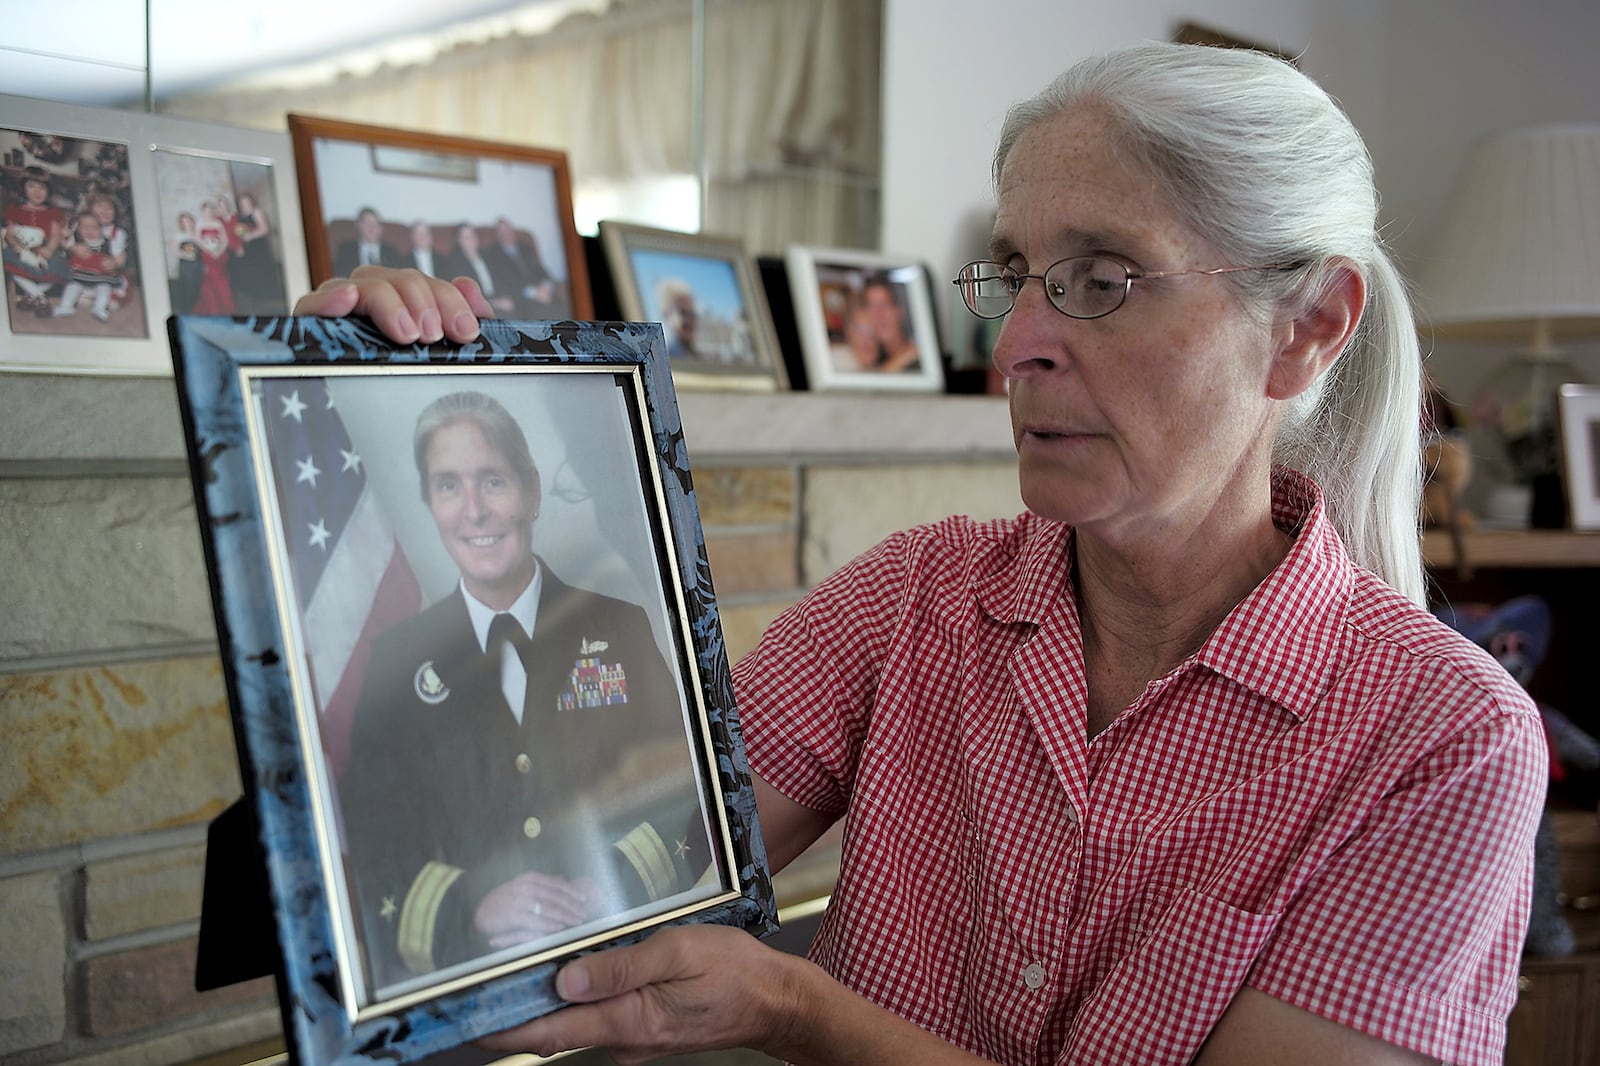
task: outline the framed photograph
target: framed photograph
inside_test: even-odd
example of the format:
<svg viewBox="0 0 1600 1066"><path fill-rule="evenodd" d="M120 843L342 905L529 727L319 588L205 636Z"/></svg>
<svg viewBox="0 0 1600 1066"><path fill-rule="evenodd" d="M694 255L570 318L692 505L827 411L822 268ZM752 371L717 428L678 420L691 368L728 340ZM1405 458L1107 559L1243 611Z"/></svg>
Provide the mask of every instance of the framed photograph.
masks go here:
<svg viewBox="0 0 1600 1066"><path fill-rule="evenodd" d="M292 295L308 289L305 255L299 242L300 220L287 135L116 110L92 108L0 95L0 252L4 268L4 314L0 316L0 369L131 374L171 374L171 360L160 325L168 315L196 309L188 294L205 290L210 300L200 309L229 314L285 314ZM215 252L201 252L201 229Z"/></svg>
<svg viewBox="0 0 1600 1066"><path fill-rule="evenodd" d="M307 247L313 285L366 264L416 268L436 277L475 276L500 318L525 320L583 320L592 317L592 295L572 209L571 184L566 155L559 151L350 123L292 114L287 117L299 176Z"/></svg>
<svg viewBox="0 0 1600 1066"><path fill-rule="evenodd" d="M160 228L163 235L165 278L172 314L225 315L281 314L288 308L284 232L272 206L278 202L276 176L269 161L233 157L198 150L157 146L151 154L157 180ZM290 238L299 242L298 225Z"/></svg>
<svg viewBox="0 0 1600 1066"><path fill-rule="evenodd" d="M786 250L785 259L804 364L811 389L893 390L939 392L944 388L940 348L926 269L920 262L856 250L793 246Z"/></svg>
<svg viewBox="0 0 1600 1066"><path fill-rule="evenodd" d="M598 229L623 317L661 323L666 335L666 349L675 381L680 385L779 390L787 384L766 300L749 255L739 239L685 233L603 220Z"/></svg>
<svg viewBox="0 0 1600 1066"><path fill-rule="evenodd" d="M173 322L174 361L245 787L267 873L284 966L280 983L286 1038L300 1063L414 1061L558 1008L553 974L565 959L676 923L718 922L770 934L777 918L662 335L655 324L491 322L472 346L394 349L363 320L178 318Z"/></svg>
<svg viewBox="0 0 1600 1066"><path fill-rule="evenodd" d="M1175 29L1172 40L1177 43L1201 45L1224 48L1233 48L1259 51L1284 60L1294 66L1298 66L1297 58L1281 49L1257 41L1244 38L1207 26L1191 22L1183 22Z"/></svg>
<svg viewBox="0 0 1600 1066"><path fill-rule="evenodd" d="M1600 530L1600 387L1565 383L1559 390L1558 411L1561 434L1562 473L1567 497L1570 528L1581 530Z"/></svg>

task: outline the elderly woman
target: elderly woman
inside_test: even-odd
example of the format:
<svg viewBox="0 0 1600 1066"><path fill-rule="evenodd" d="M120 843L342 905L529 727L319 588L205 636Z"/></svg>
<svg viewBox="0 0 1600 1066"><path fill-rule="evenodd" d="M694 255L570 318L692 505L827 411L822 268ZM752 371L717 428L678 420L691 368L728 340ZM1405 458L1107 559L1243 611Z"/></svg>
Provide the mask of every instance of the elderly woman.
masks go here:
<svg viewBox="0 0 1600 1066"><path fill-rule="evenodd" d="M993 358L1007 379L1026 513L1006 522L953 519L893 536L833 576L777 621L734 675L765 838L778 867L844 817L844 867L809 963L725 928L678 929L565 966L556 987L574 1005L497 1038L496 1046L541 1051L601 1043L622 1061L691 1048L746 1045L799 1062L1216 1063L1498 1063L1523 932L1546 759L1536 710L1500 667L1425 612L1417 532L1419 355L1402 283L1379 243L1370 161L1353 127L1324 93L1287 64L1255 53L1147 44L1081 63L1007 117L994 163L999 206L989 256L956 279L969 309L1004 320ZM400 340L472 335L475 293L378 273L322 288L301 312L369 311Z"/></svg>

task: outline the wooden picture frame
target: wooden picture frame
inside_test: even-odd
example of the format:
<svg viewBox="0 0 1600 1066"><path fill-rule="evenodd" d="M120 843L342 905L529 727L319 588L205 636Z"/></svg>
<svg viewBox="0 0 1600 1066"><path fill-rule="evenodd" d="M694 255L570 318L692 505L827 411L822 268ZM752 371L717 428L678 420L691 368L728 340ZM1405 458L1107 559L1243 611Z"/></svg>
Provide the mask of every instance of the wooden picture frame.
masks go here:
<svg viewBox="0 0 1600 1066"><path fill-rule="evenodd" d="M662 323L667 336L667 352L675 381L679 386L734 389L783 390L787 380L766 299L751 257L741 241L733 238L692 234L607 220L599 223L599 233L623 318Z"/></svg>
<svg viewBox="0 0 1600 1066"><path fill-rule="evenodd" d="M383 266L420 266L412 256L413 243L429 243L425 272L443 277L476 276L500 318L529 320L586 320L593 316L590 282L573 212L567 155L560 151L289 114L289 130L299 175L307 251L313 285L335 276L345 276L364 261L363 244L373 250L371 261Z"/></svg>
<svg viewBox="0 0 1600 1066"><path fill-rule="evenodd" d="M667 924L715 922L771 933L777 917L717 612L660 328L636 323L489 323L471 347L391 347L366 320L175 318L174 365L242 771L281 946L280 1007L296 1063L413 1062L561 1007L552 985L557 967L581 952L636 940ZM526 583L516 602L533 604L532 630L502 647L472 604L505 594L509 577ZM557 879L577 897L548 894ZM523 637L540 653L515 655Z"/></svg>
<svg viewBox="0 0 1600 1066"><path fill-rule="evenodd" d="M1174 30L1173 39L1175 43L1200 45L1214 47L1254 50L1280 58L1294 66L1298 66L1296 58L1283 50L1261 42L1248 39L1193 22L1183 22Z"/></svg>
<svg viewBox="0 0 1600 1066"><path fill-rule="evenodd" d="M162 324L170 314L193 311L184 294L198 293L200 284L179 253L178 215L200 214L202 202L234 205L214 212L216 232L222 235L208 285L212 313L282 315L293 298L309 289L292 153L288 135L120 110L92 108L0 94L0 214L8 219L0 323L0 370L127 375L171 375L172 363ZM242 195L257 202L248 228L235 209ZM102 235L80 242L75 239L79 225L90 225ZM27 207L30 184L44 195L38 207ZM23 245L36 241L41 257L31 264ZM52 243L52 223L34 224L52 215L60 227ZM82 213L102 213L94 223L81 222Z"/></svg>
<svg viewBox="0 0 1600 1066"><path fill-rule="evenodd" d="M908 258L849 249L790 246L784 255L803 360L811 390L877 390L940 392L943 388L942 355L927 270L923 264Z"/></svg>

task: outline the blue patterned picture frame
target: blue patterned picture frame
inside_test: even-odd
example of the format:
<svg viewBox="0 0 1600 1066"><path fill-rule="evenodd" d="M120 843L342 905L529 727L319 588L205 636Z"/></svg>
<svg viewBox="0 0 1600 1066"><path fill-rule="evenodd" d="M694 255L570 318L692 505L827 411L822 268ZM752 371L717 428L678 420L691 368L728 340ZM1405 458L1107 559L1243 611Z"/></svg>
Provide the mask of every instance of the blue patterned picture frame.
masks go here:
<svg viewBox="0 0 1600 1066"><path fill-rule="evenodd" d="M417 1061L559 1008L554 972L575 955L641 939L664 924L725 923L764 937L777 929L776 909L662 332L658 324L488 321L473 344L393 346L364 319L176 317L169 322L175 374L244 786L268 886L282 960L277 979L288 1053L301 1064ZM541 552L534 639L584 632L574 650L526 656L524 715L553 714L530 727L548 750L515 753L516 772L565 783L545 820L516 809L530 851L519 851L478 827L504 813L498 803L464 824L437 814L461 797L442 782L477 781L511 758L470 715L469 683L445 652L420 663L390 655L444 600L388 628L375 625L380 600L394 618L395 558L407 562L416 596L447 569L416 545L437 537L431 552L500 552L502 533L455 537L442 513L432 452L410 446L420 401L471 394L492 397L528 435L566 451L557 463L533 455L533 541L544 543L542 508L563 508L567 558L600 560L572 582L596 590L633 580L641 595L613 597L637 604L613 620L594 591L575 614L551 608L570 571ZM488 941L477 924L468 949L451 939L451 887L495 883L471 863L452 864L458 837L482 846L485 868L538 853L574 863L586 910L562 923L517 896L512 930ZM366 857L408 849L424 824L442 837L405 893L382 894L388 875ZM681 734L634 750L643 716L676 701ZM347 560L374 560L373 512L394 550L367 586L347 576ZM559 776L565 763L588 768L590 759L621 765L598 791ZM330 739L352 689L361 693L342 752ZM646 639L630 645L622 638L636 612L650 617ZM469 590L478 560L452 555ZM396 747L395 742L450 722L428 742ZM649 673L651 633L668 674ZM544 884L530 873L494 890ZM559 692L544 700L547 660ZM458 748L474 761L464 768L449 761ZM507 479L472 482L486 493ZM513 696L501 696L497 729ZM657 829L684 824L684 838Z"/></svg>

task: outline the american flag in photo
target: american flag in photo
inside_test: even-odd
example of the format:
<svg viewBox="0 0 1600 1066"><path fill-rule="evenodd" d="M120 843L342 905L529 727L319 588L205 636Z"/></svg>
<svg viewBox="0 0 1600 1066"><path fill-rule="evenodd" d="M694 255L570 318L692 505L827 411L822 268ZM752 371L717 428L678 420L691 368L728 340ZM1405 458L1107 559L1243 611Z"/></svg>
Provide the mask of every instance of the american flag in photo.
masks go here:
<svg viewBox="0 0 1600 1066"><path fill-rule="evenodd" d="M261 382L261 407L314 694L320 711L323 748L334 775L341 774L349 755L351 723L375 635L420 610L420 586L368 483L364 462L355 449L322 378L271 378Z"/></svg>

